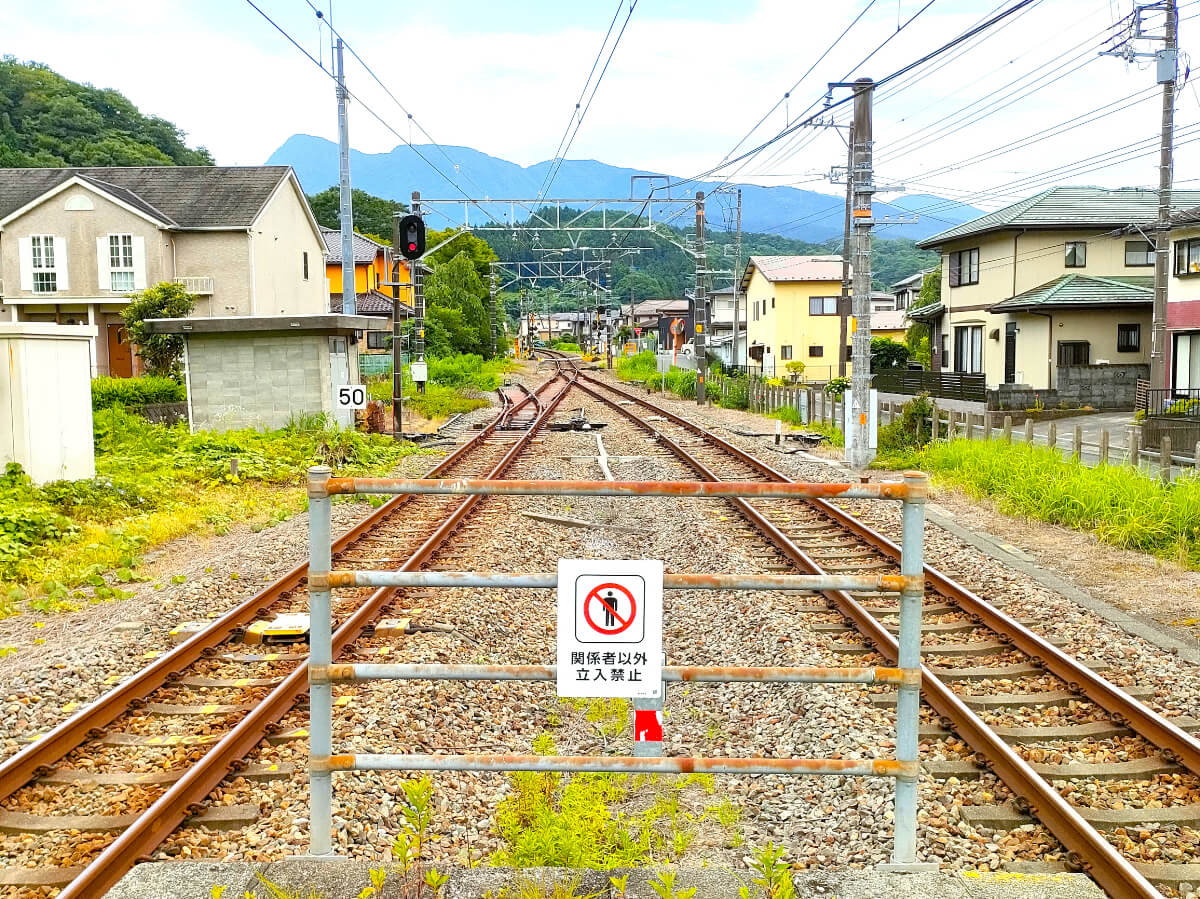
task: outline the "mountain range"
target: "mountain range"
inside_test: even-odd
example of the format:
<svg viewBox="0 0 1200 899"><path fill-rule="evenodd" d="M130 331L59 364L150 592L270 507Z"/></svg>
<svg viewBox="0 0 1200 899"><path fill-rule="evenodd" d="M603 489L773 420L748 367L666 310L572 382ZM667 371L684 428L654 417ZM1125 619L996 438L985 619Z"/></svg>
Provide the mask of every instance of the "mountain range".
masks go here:
<svg viewBox="0 0 1200 899"><path fill-rule="evenodd" d="M536 198L552 160L525 167L467 147L403 144L386 153L351 152L351 180L354 187L385 198L408 202L412 191L419 190L424 198L461 199L464 191L473 198ZM817 242L842 235L844 198L788 186L743 185L742 226L744 231L784 235L795 239ZM874 204L875 218L918 215L916 223L889 225L874 232L879 238L902 237L918 240L983 214L979 209L934 195L914 194ZM631 176L664 174L614 166L593 160L564 160L555 178L551 195L563 200L631 196ZM336 143L310 135L296 134L287 139L269 158L266 163L292 165L306 191L312 194L338 182L338 156ZM729 201L722 197L709 205L706 218L712 228L728 228L731 224ZM509 211L504 205L482 203L487 212L502 220ZM453 222L434 212L425 216L431 227L446 227ZM686 187L711 192L718 182L695 181ZM665 204L654 209L656 221L669 213ZM462 221L462 209L446 213ZM635 196L646 196L644 181ZM429 163L447 174L441 176Z"/></svg>

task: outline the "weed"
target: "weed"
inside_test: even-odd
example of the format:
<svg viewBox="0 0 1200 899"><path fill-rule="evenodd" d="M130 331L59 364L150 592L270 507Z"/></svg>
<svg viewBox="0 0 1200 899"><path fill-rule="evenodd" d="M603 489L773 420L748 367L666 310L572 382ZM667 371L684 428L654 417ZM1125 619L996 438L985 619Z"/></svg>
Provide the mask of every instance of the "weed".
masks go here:
<svg viewBox="0 0 1200 899"><path fill-rule="evenodd" d="M1003 512L1096 533L1097 538L1114 546L1149 553L1200 571L1200 476L1183 477L1168 485L1131 467L1114 465L1090 468L1049 448L996 442L958 440L938 443L887 461L902 468L918 468L933 473L941 483L960 487L972 496L991 498Z"/></svg>
<svg viewBox="0 0 1200 899"><path fill-rule="evenodd" d="M693 899L697 891L695 887L675 889L676 871L658 871L656 875L656 880L650 882L648 886L662 899Z"/></svg>
<svg viewBox="0 0 1200 899"><path fill-rule="evenodd" d="M118 378L103 376L92 380L91 385L92 409L97 410L119 405L130 409L150 404L180 403L186 399L186 392L184 386L171 378L148 376L133 378Z"/></svg>
<svg viewBox="0 0 1200 899"><path fill-rule="evenodd" d="M2 658L14 654L18 651L18 647L11 645L0 646L0 658Z"/></svg>
<svg viewBox="0 0 1200 899"><path fill-rule="evenodd" d="M402 879L399 896L403 899L422 899L427 886L434 897L448 878L431 867L426 869L424 851L429 827L432 822L432 783L427 775L418 780L407 780L403 782L404 804L400 807L404 821L404 829L394 840L391 851L399 866Z"/></svg>
<svg viewBox="0 0 1200 899"><path fill-rule="evenodd" d="M749 899L753 896L759 896L763 899L795 899L795 893L792 881L791 867L784 859L785 850L781 847L777 847L772 843L768 843L766 847L755 854L750 863L751 870L756 874L750 881L760 889L753 894L749 887L744 886L739 889L739 899Z"/></svg>
<svg viewBox="0 0 1200 899"><path fill-rule="evenodd" d="M614 899L626 899L628 887L628 874L618 876L614 875L609 877L609 881L612 892L616 894Z"/></svg>
<svg viewBox="0 0 1200 899"><path fill-rule="evenodd" d="M487 893L487 899L599 899L599 894L593 893L583 895L578 892L580 885L580 877L574 877L566 881L555 880L548 885L537 879L525 876L519 876L513 886L504 888L497 894Z"/></svg>
<svg viewBox="0 0 1200 899"><path fill-rule="evenodd" d="M255 874L270 899L325 899L313 889L302 892L298 890L294 891L280 886L272 882L261 873ZM253 897L253 893L246 891L246 896Z"/></svg>

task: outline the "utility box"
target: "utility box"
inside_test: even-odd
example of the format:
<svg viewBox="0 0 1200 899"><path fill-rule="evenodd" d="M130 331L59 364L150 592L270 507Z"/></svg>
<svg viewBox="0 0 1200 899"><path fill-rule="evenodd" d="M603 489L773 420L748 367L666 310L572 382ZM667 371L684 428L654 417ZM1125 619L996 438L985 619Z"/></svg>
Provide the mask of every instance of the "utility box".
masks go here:
<svg viewBox="0 0 1200 899"><path fill-rule="evenodd" d="M236 317L202 317L148 320L147 327L154 333L182 334L185 344L184 366L188 398L188 417L192 430L231 430L245 428L278 428L310 416L322 416L344 428L354 427L354 412L336 401L337 388L359 384L358 339L375 324L369 316L333 314L309 314Z"/></svg>
<svg viewBox="0 0 1200 899"><path fill-rule="evenodd" d="M95 477L91 392L91 348L99 330L95 326L24 322L0 322L0 355L8 364L0 367L0 463L18 463L36 484L63 479L85 479Z"/></svg>

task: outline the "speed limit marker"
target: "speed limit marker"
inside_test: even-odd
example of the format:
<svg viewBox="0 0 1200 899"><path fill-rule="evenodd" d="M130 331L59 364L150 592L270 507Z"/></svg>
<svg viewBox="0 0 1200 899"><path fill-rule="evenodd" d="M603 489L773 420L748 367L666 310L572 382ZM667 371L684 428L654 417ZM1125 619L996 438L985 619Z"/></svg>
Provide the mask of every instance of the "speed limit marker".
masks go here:
<svg viewBox="0 0 1200 899"><path fill-rule="evenodd" d="M341 411L365 409L367 404L367 388L363 385L338 385L334 391L335 409Z"/></svg>

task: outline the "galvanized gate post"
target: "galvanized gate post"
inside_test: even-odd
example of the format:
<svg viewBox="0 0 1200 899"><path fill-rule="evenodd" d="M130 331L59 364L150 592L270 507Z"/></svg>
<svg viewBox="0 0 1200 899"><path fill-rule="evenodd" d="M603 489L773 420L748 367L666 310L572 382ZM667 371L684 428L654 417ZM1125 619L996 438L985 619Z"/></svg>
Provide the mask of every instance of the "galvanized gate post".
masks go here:
<svg viewBox="0 0 1200 899"><path fill-rule="evenodd" d="M326 579L331 568L331 500L326 486L332 472L328 466L313 466L308 469L309 529L309 570L310 638L309 668L310 700L310 856L328 856L332 854L332 771L311 763L320 760L328 760L332 753L332 683L325 677L314 679L312 673L315 666L326 670L332 661L331 591L328 586L318 590L312 586L313 575L319 574Z"/></svg>
<svg viewBox="0 0 1200 899"><path fill-rule="evenodd" d="M910 579L901 591L898 666L907 673L917 671L919 676L922 608L924 589L923 540L927 478L922 472L905 472L904 483L908 488L902 506L903 513L901 575ZM917 798L919 776L898 776L896 783L893 864L912 864L916 858ZM897 740L896 759L902 762L918 762L920 685L919 679L914 682L905 682L898 688L897 707Z"/></svg>

